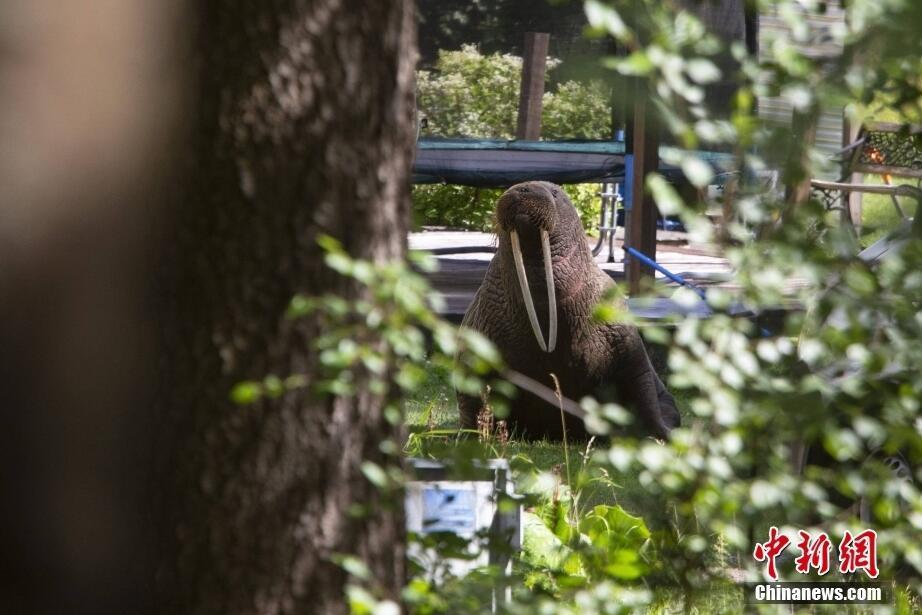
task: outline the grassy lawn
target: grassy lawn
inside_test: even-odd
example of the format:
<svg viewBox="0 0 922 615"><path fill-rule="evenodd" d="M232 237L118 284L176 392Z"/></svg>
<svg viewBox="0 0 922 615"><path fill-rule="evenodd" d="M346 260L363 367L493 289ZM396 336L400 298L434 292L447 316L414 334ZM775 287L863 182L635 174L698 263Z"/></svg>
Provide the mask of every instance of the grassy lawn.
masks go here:
<svg viewBox="0 0 922 615"><path fill-rule="evenodd" d="M410 436L407 448L410 455L449 458L456 454L467 456L514 458L517 454L527 456L538 469L555 472L565 484L567 475L566 464L568 455L571 475L575 476L584 465L587 442L570 442L567 456L562 442L542 441L530 442L518 441L513 437L506 443L479 443L473 438L458 438L459 422L454 392L446 374L429 368L427 381L407 403L407 420ZM611 475L611 481L594 483L582 489L579 498L579 507L588 509L598 504L617 504L632 514L642 516L651 529L666 521L668 510L667 503L646 493L635 475ZM695 612L716 614L740 611L743 607L741 588L729 582L701 588L694 599ZM655 590L656 599L648 612L662 614L679 612L683 603L681 591L661 586ZM690 420L686 399L676 398L685 423Z"/></svg>
<svg viewBox="0 0 922 615"><path fill-rule="evenodd" d="M901 219L890 197L883 195L864 194L862 198L862 233L860 239L862 245L867 246L881 238L885 233L894 228L900 223ZM906 215L911 217L915 215L917 204L914 199L903 197L898 200ZM865 183L874 184L884 184L880 176L865 175ZM902 183L900 178L894 178L894 184Z"/></svg>
<svg viewBox="0 0 922 615"><path fill-rule="evenodd" d="M437 458L447 453L447 447L461 446L457 437L459 420L454 391L446 375L429 368L427 381L407 403L407 422L412 441L415 437L420 437L422 448L409 446L413 454L423 453ZM482 445L482 456L494 456L509 459L521 454L532 460L538 469L559 473L564 483L567 475L567 456L562 442L550 441L517 441L513 435L502 447L496 443ZM617 487L593 486L583 492L581 502L588 507L597 504L618 504L633 514L643 513L645 517L650 515L652 500L640 485L636 475L617 475L611 477ZM582 467L589 442L569 442L570 475L575 475ZM685 400L677 396L676 400L684 423L691 419Z"/></svg>
<svg viewBox="0 0 922 615"><path fill-rule="evenodd" d="M888 231L892 229L900 222L900 218L889 196L864 194L862 198L862 235L860 239L863 246L867 246L883 236ZM906 117L896 110L888 107L884 101L878 101L874 108L868 108L864 110L867 120L901 123L906 122L918 122L918 118ZM906 198L899 198L900 205L909 217L913 216L917 205L914 199ZM883 178L878 175L864 175L863 182L869 184L885 184ZM902 184L919 185L916 179L894 177L891 181L894 185Z"/></svg>

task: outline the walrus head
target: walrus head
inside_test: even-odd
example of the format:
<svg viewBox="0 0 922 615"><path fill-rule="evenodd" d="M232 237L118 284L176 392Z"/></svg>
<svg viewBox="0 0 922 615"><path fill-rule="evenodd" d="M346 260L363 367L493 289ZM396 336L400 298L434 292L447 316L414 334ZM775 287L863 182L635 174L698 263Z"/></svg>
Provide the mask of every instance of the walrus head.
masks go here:
<svg viewBox="0 0 922 615"><path fill-rule="evenodd" d="M568 247L575 241L577 248L586 246L586 241L578 214L560 187L547 182L526 182L510 187L498 200L496 212L496 231L502 244L508 240L518 284L531 327L539 347L545 352L553 352L556 346L558 323L556 288L560 286L560 280L555 279L554 255L563 255L569 251ZM542 275L547 295L548 321L548 336L545 340L538 318L528 280L527 269Z"/></svg>

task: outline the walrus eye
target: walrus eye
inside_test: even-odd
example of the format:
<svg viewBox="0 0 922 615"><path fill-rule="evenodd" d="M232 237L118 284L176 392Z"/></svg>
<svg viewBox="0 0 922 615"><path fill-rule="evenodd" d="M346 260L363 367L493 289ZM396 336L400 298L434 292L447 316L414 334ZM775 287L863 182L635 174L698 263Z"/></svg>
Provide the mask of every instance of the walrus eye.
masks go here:
<svg viewBox="0 0 922 615"><path fill-rule="evenodd" d="M510 236L513 256L517 277L531 327L540 348L546 352L552 352L556 346L557 331L558 325L553 270L548 231L541 229L542 253L548 297L549 317L549 331L547 344L545 341L538 320L533 300L530 292L517 230L510 231Z"/></svg>
<svg viewBox="0 0 922 615"><path fill-rule="evenodd" d="M524 187L518 187L516 191L523 194L528 192L528 189Z"/></svg>

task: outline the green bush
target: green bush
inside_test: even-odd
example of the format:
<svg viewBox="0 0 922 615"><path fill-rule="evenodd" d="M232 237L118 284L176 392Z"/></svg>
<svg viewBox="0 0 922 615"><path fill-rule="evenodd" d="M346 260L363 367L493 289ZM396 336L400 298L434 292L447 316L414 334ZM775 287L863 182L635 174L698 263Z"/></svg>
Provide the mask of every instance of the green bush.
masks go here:
<svg viewBox="0 0 922 615"><path fill-rule="evenodd" d="M570 139L574 138L597 139L606 139L611 137L611 118L610 101L607 89L600 81L592 81L585 83L574 81L559 83L555 92L546 93L543 98L542 123L542 137L550 139Z"/></svg>
<svg viewBox="0 0 922 615"><path fill-rule="evenodd" d="M483 55L473 46L467 45L458 51L440 51L435 71L421 70L417 72L417 101L420 115L428 120L427 134L432 136L451 137L463 136L467 137L513 139L516 126L519 88L522 59L508 54Z"/></svg>
<svg viewBox="0 0 922 615"><path fill-rule="evenodd" d="M413 186L413 211L416 225L432 225L463 229L487 231L491 229L493 224L493 209L496 201L502 193L502 189L485 189L449 184L433 184Z"/></svg>
<svg viewBox="0 0 922 615"><path fill-rule="evenodd" d="M475 46L467 45L456 51L441 51L435 69L417 71L418 112L429 121L426 134L432 136L513 139L516 128L522 58L507 54L481 54ZM599 81L582 82L566 81L549 88L543 96L542 137L554 139L605 139L611 135L608 89ZM552 58L548 62L547 82L560 62Z"/></svg>
<svg viewBox="0 0 922 615"><path fill-rule="evenodd" d="M508 54L482 55L475 46L467 45L456 51L441 51L435 70L417 71L419 116L427 118L429 136L513 139L515 133L522 59ZM610 120L607 88L599 81L587 82L566 81L546 92L543 99L542 136L552 139L572 138L603 139L610 135ZM492 227L493 207L502 190L450 185L420 185L413 188L414 219L417 225L435 225L477 230L488 230ZM564 186L588 230L597 224L599 201L595 194L599 186L592 184ZM560 61L549 59L550 75Z"/></svg>
<svg viewBox="0 0 922 615"><path fill-rule="evenodd" d="M503 189L476 188L451 184L414 185L412 194L415 226L419 227L425 225L484 231L492 230L495 203L502 193ZM596 194L599 190L599 184L576 184L563 186L580 215L585 229L591 233L598 227L600 200Z"/></svg>

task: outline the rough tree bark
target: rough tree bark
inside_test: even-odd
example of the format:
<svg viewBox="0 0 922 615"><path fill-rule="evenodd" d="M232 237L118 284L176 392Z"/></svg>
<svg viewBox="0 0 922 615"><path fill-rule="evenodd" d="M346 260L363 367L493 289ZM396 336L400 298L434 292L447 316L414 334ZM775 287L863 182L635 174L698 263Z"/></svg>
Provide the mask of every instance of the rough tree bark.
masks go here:
<svg viewBox="0 0 922 615"><path fill-rule="evenodd" d="M320 397L301 390L241 408L228 400L232 387L241 380L314 372L318 359L311 346L320 326L316 319L288 320L283 315L292 295L331 292L357 299L364 289L326 269L316 239L321 232L337 237L351 254L378 262L404 256L414 129L412 111L415 28L412 0L241 0L203 3L196 35L197 106L192 120L194 142L172 227L171 250L164 258L164 286L160 296L163 319L162 441L167 460L161 469L163 565L159 579L164 611L189 613L344 613L346 573L330 560L336 554L357 554L369 567L381 595L395 597L404 579L403 522L401 505L390 506L359 471L363 459L386 463L379 443L398 434L382 415L383 398L362 389L352 398ZM368 508L370 516L353 516L356 503Z"/></svg>

